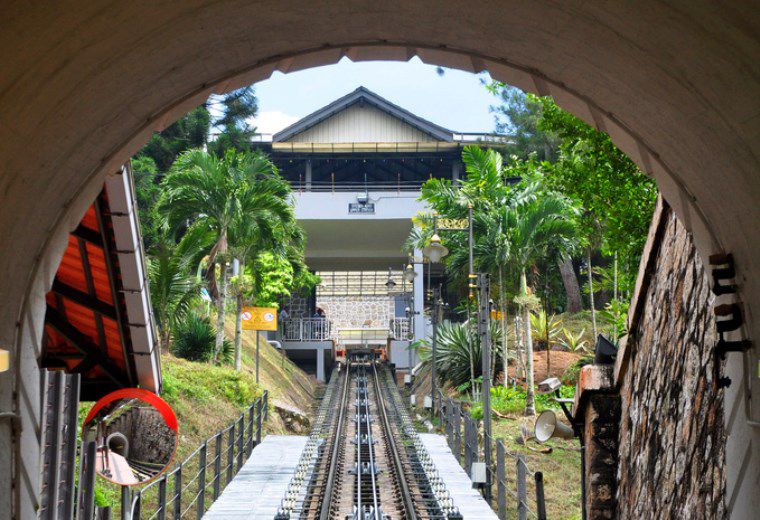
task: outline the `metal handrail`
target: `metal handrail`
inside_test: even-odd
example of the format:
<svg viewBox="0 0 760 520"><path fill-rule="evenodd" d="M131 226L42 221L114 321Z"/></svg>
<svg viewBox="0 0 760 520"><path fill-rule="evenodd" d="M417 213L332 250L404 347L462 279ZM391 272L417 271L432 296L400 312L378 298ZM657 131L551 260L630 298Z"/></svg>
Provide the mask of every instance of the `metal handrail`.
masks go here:
<svg viewBox="0 0 760 520"><path fill-rule="evenodd" d="M268 391L264 391L263 395L256 399L235 421L206 440L184 460L174 468L142 488L132 488L122 485L122 501L121 520L141 520L142 518L164 520L169 517L168 512L174 511L174 518L184 517L195 508L196 519L200 520L210 505L218 498L222 491L232 480L243 465L243 459L250 457L254 447L260 443L263 436L263 423L268 419ZM171 492L167 493L168 484L171 480L173 484ZM186 474L194 467L192 475ZM214 455L209 457L209 450ZM206 475L210 469L212 474Z"/></svg>
<svg viewBox="0 0 760 520"><path fill-rule="evenodd" d="M332 330L332 322L324 318L296 318L282 321L282 341L326 341L330 339Z"/></svg>
<svg viewBox="0 0 760 520"><path fill-rule="evenodd" d="M491 496L490 505L497 513L500 519L508 518L507 503L507 496L511 496L516 501L517 519L524 520L529 515L540 520L546 520L544 490L542 473L531 470L526 463L524 454L509 452L501 439L489 437L490 443L486 443L478 425L478 421L465 411L462 403L446 397L440 389L436 395L439 423L455 457L469 475L473 463L483 459L482 455L486 445L491 446L492 453L491 464L486 469L491 485L496 487L496 493ZM536 512L530 507L527 491L527 476L535 480L535 496ZM514 479L507 475L505 461L508 457L514 461L515 472ZM514 491L510 487L511 482L515 487Z"/></svg>

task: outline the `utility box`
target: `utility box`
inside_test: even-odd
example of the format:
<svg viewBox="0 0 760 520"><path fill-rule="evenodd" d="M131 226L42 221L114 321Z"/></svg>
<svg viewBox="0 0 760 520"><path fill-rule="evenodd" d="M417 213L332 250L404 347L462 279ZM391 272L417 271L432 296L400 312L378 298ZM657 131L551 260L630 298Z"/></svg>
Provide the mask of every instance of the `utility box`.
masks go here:
<svg viewBox="0 0 760 520"><path fill-rule="evenodd" d="M486 464L483 462L473 462L471 468L471 480L473 485L478 486L482 485L486 483Z"/></svg>

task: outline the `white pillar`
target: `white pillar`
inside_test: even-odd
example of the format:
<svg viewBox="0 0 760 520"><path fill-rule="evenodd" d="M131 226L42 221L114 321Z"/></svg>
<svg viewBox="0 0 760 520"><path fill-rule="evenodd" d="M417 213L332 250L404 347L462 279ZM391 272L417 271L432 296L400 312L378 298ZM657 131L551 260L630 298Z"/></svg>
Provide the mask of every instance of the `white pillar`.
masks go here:
<svg viewBox="0 0 760 520"><path fill-rule="evenodd" d="M461 171L461 163L458 159L453 162L452 163L452 181L454 184L458 184L458 181L460 177Z"/></svg>
<svg viewBox="0 0 760 520"><path fill-rule="evenodd" d="M324 355L325 353L323 347L317 347L316 349L317 361L317 368L316 372L317 372L316 376L319 381L326 382L325 371Z"/></svg>

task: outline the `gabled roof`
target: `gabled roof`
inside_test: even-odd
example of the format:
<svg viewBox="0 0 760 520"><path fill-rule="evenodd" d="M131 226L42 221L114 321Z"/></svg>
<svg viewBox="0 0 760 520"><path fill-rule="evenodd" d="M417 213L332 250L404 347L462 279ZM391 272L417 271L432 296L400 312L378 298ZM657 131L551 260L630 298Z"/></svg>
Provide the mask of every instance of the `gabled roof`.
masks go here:
<svg viewBox="0 0 760 520"><path fill-rule="evenodd" d="M428 134L439 140L448 142L452 141L454 132L424 119L394 104L364 87L360 87L355 90L307 116L277 133L273 137L272 142L278 142L285 141L298 134L316 125L351 106L358 103L365 103L377 108L423 132Z"/></svg>

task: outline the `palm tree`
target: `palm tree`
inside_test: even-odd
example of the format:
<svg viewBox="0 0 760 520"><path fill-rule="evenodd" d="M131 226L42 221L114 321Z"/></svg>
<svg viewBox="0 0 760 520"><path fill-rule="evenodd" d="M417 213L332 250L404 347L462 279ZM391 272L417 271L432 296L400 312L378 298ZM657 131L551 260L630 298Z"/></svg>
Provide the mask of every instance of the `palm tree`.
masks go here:
<svg viewBox="0 0 760 520"><path fill-rule="evenodd" d="M223 345L224 335L224 321L227 286L228 238L229 227L241 212L240 193L247 187L247 181L240 166L245 162L245 154L238 154L232 149L219 158L200 149L193 149L181 154L164 180L164 193L159 202L159 210L166 216L170 229L177 229L192 222L212 230L215 236L215 242L209 254L210 291L217 299L217 331L213 361L216 362ZM218 262L220 266L218 290L216 290L215 266Z"/></svg>
<svg viewBox="0 0 760 520"><path fill-rule="evenodd" d="M274 164L261 154L247 154L240 162L238 166L241 172L247 180L244 187L239 193L240 211L230 226L229 237L231 256L239 261L240 280L245 279L245 267L253 261L262 251L278 251L284 254L294 241L302 241L302 235L295 219L292 203L289 199L291 191L289 184L280 177ZM253 279L248 283L239 284L235 292L236 304L236 318L234 348L234 367L239 370L241 366L242 316L246 289L252 290Z"/></svg>
<svg viewBox="0 0 760 520"><path fill-rule="evenodd" d="M512 263L520 274L520 294L516 299L522 315L523 339L525 346L527 381L525 415L535 415L533 359L533 348L530 311L536 300L527 286L527 270L539 258L546 255L551 251L570 251L576 238L575 209L566 198L554 192L543 190L537 179L527 178L524 188L509 206L505 207L506 225L512 252Z"/></svg>
<svg viewBox="0 0 760 520"><path fill-rule="evenodd" d="M152 308L159 328L159 343L163 350L167 351L175 325L187 315L194 299L198 294L200 287L199 280L192 273L192 267L197 262L198 256L214 241L208 230L199 225L190 228L177 245L172 237L165 234L159 236L158 243L152 248L151 253L147 258L147 268L150 287Z"/></svg>

